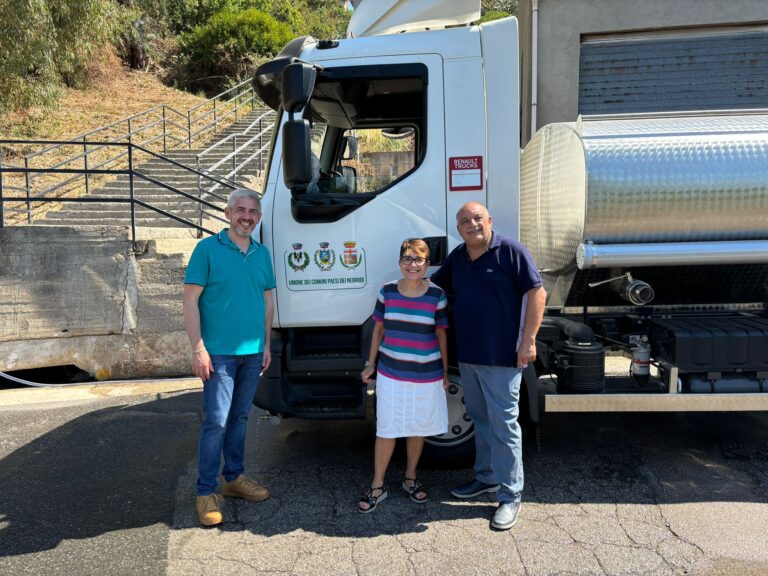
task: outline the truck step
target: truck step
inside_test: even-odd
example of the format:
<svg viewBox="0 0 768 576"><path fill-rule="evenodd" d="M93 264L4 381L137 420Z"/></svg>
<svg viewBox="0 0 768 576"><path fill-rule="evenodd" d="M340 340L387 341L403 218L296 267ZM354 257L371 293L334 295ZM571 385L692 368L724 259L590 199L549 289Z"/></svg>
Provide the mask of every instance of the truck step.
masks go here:
<svg viewBox="0 0 768 576"><path fill-rule="evenodd" d="M359 399L351 398L347 400L336 398L325 400L305 401L293 403L288 405L288 411L292 416L311 419L321 419L325 418L334 419L358 419L364 417L364 411L361 412Z"/></svg>

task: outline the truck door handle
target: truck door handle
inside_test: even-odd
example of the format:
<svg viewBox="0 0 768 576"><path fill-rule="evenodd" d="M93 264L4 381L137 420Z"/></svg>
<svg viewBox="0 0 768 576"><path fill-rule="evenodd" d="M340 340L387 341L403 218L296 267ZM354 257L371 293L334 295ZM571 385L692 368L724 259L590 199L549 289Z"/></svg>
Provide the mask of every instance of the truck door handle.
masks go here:
<svg viewBox="0 0 768 576"><path fill-rule="evenodd" d="M424 242L428 245L430 252L430 266L441 266L447 255L447 237L443 236L444 237L427 237L423 238Z"/></svg>

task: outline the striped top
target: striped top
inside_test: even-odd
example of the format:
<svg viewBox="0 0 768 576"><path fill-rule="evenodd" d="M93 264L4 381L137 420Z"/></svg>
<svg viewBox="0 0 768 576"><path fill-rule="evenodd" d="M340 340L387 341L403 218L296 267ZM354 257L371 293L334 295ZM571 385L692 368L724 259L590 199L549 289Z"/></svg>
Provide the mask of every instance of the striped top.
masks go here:
<svg viewBox="0 0 768 576"><path fill-rule="evenodd" d="M380 291L373 314L374 321L384 323L384 336L379 351L378 372L392 379L417 383L429 383L443 379L444 370L435 328L448 328L446 295L441 288L431 282L425 294L418 297L408 297L399 293L397 280L383 286Z"/></svg>

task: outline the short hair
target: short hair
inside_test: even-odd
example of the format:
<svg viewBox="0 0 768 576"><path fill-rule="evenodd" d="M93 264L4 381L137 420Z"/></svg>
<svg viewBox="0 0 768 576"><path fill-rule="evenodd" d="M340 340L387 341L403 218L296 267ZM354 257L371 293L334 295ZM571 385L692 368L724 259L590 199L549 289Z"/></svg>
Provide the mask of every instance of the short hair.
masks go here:
<svg viewBox="0 0 768 576"><path fill-rule="evenodd" d="M400 259L409 250L413 251L419 256L429 259L430 253L428 244L423 240L419 238L411 238L404 240L400 248Z"/></svg>
<svg viewBox="0 0 768 576"><path fill-rule="evenodd" d="M230 194L227 201L227 207L231 209L240 198L250 198L256 202L259 212L261 212L261 199L258 193L248 188L235 188Z"/></svg>

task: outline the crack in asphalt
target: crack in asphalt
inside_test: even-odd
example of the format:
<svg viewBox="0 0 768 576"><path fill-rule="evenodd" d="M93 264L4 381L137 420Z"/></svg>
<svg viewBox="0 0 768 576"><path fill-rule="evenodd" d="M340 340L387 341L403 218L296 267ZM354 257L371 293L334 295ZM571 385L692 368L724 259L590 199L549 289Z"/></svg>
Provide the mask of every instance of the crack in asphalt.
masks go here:
<svg viewBox="0 0 768 576"><path fill-rule="evenodd" d="M678 470L667 465L686 457L686 446L671 445L669 455L658 445L648 445L629 433L616 435L610 427L597 434L601 438L610 435L611 443L598 455L587 450L579 457L582 446L578 437L571 442L577 455L565 451L559 461L546 454L536 457L526 489L527 512L517 527L505 534L491 533L479 519L487 512L486 501L465 504L476 508L428 505L422 508L409 507L406 499L392 498L371 516L357 515L346 482L360 478L369 479L369 471L358 455L350 466L338 454L332 433L317 440L292 430L275 433L258 420L254 442L276 444L279 448L262 461L259 446L254 458L269 480L286 492L286 499L274 498L269 507L251 512L239 502L233 515L234 524L247 526L256 534L265 534L277 546L285 547L277 571L261 562L262 570L243 562L246 569L258 574L305 574L314 569L331 574L349 573L358 576L392 573L414 576L430 573L513 573L528 576L573 574L670 576L686 574L707 556L705 546L683 537L685 526L668 505L678 502ZM741 482L742 488L757 494L768 478L768 471L761 469L768 456L768 445L759 440L752 443L715 445L721 456L713 458L712 445L692 463L713 462L738 475L752 473L752 482ZM310 451L282 457L280 443L285 441L292 450L309 443ZM446 471L440 472L451 483L458 474ZM294 541L286 538L288 531L301 531ZM436 496L444 497L447 488L437 487ZM359 441L352 448L367 455ZM348 442L343 431L335 434ZM312 515L302 515L311 508Z"/></svg>

